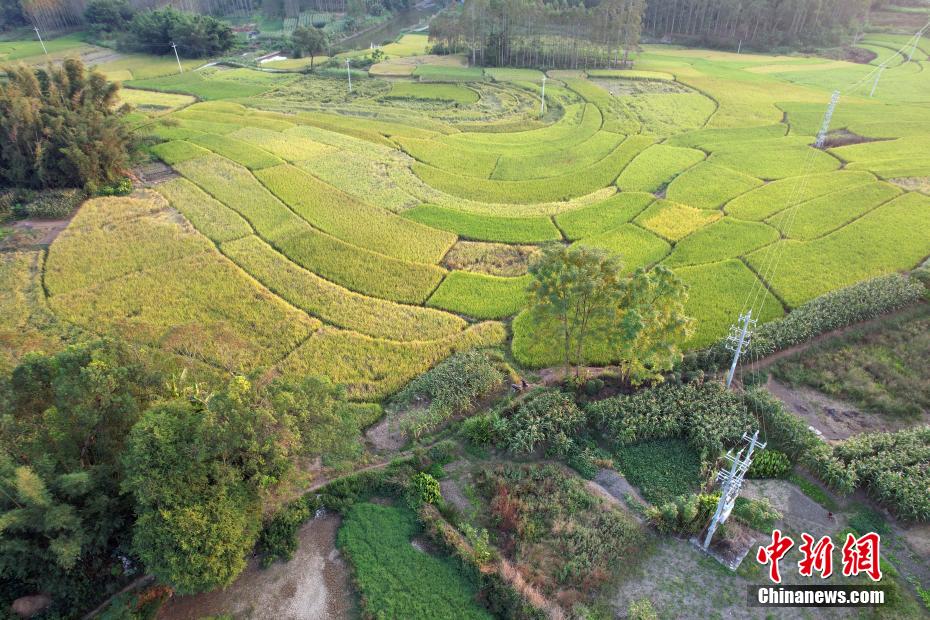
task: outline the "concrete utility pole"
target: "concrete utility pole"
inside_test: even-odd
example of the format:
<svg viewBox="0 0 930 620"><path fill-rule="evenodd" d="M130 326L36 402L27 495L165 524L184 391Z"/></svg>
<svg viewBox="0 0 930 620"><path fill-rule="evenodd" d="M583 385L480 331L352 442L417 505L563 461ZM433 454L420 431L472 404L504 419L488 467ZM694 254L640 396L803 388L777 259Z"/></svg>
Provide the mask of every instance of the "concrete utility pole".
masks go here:
<svg viewBox="0 0 930 620"><path fill-rule="evenodd" d="M172 41L171 46L173 49L179 69L179 74L183 73L183 69L179 59L179 56L176 48L176 44Z"/></svg>
<svg viewBox="0 0 930 620"><path fill-rule="evenodd" d="M913 61L913 57L916 52L918 48L918 45L922 36L923 32L921 31L917 33L915 38L914 43L909 53L908 62Z"/></svg>
<svg viewBox="0 0 930 620"><path fill-rule="evenodd" d="M727 376L726 385L729 389L744 346L747 345L751 337L751 329L756 324L756 320L752 319L752 308L747 313L740 316L738 324L731 327L731 332L727 340L727 349L734 352L732 363Z"/></svg>
<svg viewBox="0 0 930 620"><path fill-rule="evenodd" d="M545 113L545 88L547 77L543 74L542 81L542 85L541 104L540 113L541 115Z"/></svg>
<svg viewBox="0 0 930 620"><path fill-rule="evenodd" d="M823 120L821 128L814 146L817 148L822 148L825 142L826 136L829 130L833 114L840 97L840 91L834 91Z"/></svg>
<svg viewBox="0 0 930 620"><path fill-rule="evenodd" d="M742 40L739 40L738 48L737 53L738 55L742 53L741 52Z"/></svg>
<svg viewBox="0 0 930 620"><path fill-rule="evenodd" d="M717 476L717 482L722 483L721 496L703 544L703 548L707 550L714 534L719 525L726 522L733 508L736 499L739 495L745 474L751 466L753 453L756 448L761 450L766 448L766 443L758 442L759 431L757 429L751 438L745 432L742 439L749 444L734 455L732 451L727 452L726 459L732 463L730 470L721 470Z"/></svg>
<svg viewBox="0 0 930 620"><path fill-rule="evenodd" d="M880 79L885 67L884 65L880 66L880 67L869 96L873 97L878 85Z"/></svg>
<svg viewBox="0 0 930 620"><path fill-rule="evenodd" d="M33 26L45 54L48 58L48 52L37 26Z"/></svg>
<svg viewBox="0 0 930 620"><path fill-rule="evenodd" d="M352 86L350 66L350 61L347 57L345 61L346 65L348 81L348 90L351 94L352 90Z"/></svg>

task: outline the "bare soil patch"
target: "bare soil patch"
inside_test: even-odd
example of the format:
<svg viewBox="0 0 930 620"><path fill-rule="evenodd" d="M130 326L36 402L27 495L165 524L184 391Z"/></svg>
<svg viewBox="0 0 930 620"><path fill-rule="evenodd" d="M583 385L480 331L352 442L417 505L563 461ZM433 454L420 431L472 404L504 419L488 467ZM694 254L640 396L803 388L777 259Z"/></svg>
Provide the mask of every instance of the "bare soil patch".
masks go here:
<svg viewBox="0 0 930 620"><path fill-rule="evenodd" d="M226 614L238 619L243 618L259 620L297 620L338 619L352 617L354 603L352 599L347 566L335 545L335 538L341 519L333 514L309 521L298 533L299 546L294 558L288 563L279 562L266 569L262 569L257 558L251 559L246 569L228 589L190 596L177 596L169 600L160 611L157 617L163 620L196 620L204 617Z"/></svg>
<svg viewBox="0 0 930 620"><path fill-rule="evenodd" d="M449 251L443 260L443 265L449 269L475 272L504 277L512 277L527 274L529 260L540 251L537 246L519 245L512 245L497 243L470 241L458 241Z"/></svg>
<svg viewBox="0 0 930 620"><path fill-rule="evenodd" d="M631 496L637 501L644 505L650 505L630 483L627 479L614 470L601 467L593 480L587 482L588 489L612 503L623 508L638 520L643 521L642 516L628 509L626 497Z"/></svg>
<svg viewBox="0 0 930 620"><path fill-rule="evenodd" d="M133 171L145 187L155 185L179 177L179 174L169 166L162 162L158 161L153 161L145 164Z"/></svg>
<svg viewBox="0 0 930 620"><path fill-rule="evenodd" d="M58 220L35 220L29 219L16 221L9 227L10 233L0 240L0 251L13 251L48 247L67 226L70 222L70 218Z"/></svg>
<svg viewBox="0 0 930 620"><path fill-rule="evenodd" d="M716 618L731 620L779 618L792 620L811 618L811 610L802 608L780 608L774 617L771 609L747 607L746 586L767 581L767 576L761 574L750 579L730 571L687 541L674 538L664 538L658 541L652 556L640 563L634 573L617 585L610 600L618 615L624 617L631 602L645 598L651 600L661 618L682 618L693 619ZM817 617L827 619L856 617L859 612L851 609L833 608L817 609ZM782 560L784 583L810 583L809 579L799 577L788 561ZM750 555L743 565L756 561Z"/></svg>
<svg viewBox="0 0 930 620"><path fill-rule="evenodd" d="M795 532L806 532L818 537L838 532L846 526L846 518L840 514L834 514L832 519L826 509L803 493L796 485L784 480L753 480L744 481L743 496L753 499L767 498L783 516L776 524L781 530Z"/></svg>
<svg viewBox="0 0 930 620"><path fill-rule="evenodd" d="M914 420L901 420L888 416L864 412L852 405L827 396L813 389L805 387L791 387L770 378L766 386L769 391L783 402L789 410L800 417L821 434L824 439L832 442L845 440L852 436L866 432L893 431L914 426Z"/></svg>

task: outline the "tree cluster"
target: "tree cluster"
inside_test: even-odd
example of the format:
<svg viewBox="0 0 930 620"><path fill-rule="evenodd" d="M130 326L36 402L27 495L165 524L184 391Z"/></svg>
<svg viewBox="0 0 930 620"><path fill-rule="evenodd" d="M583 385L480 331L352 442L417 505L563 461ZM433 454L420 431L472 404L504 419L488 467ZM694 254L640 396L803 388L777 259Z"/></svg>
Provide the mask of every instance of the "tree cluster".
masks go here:
<svg viewBox="0 0 930 620"><path fill-rule="evenodd" d="M8 81L0 86L0 185L34 188L65 187L82 187L91 190L120 181L129 165L132 136L121 118L129 109L118 106L118 85L107 81L104 75L95 71L87 71L79 60L69 58L62 65L38 69L21 66L6 69Z"/></svg>
<svg viewBox="0 0 930 620"><path fill-rule="evenodd" d="M53 595L56 614L76 618L119 584L112 575L153 574L178 592L198 592L226 585L239 574L260 530L260 496L284 477L295 458L344 451L353 445L359 431L340 390L324 380L281 381L259 390L241 376L213 394L195 386L168 393L161 378L149 370L136 351L108 340L69 347L58 355L29 354L0 386L0 603L5 609L15 597L43 592Z"/></svg>
<svg viewBox="0 0 930 620"><path fill-rule="evenodd" d="M594 68L619 66L626 60L628 53L638 46L645 0L607 0L563 3L546 0L527 2L520 0L465 0L464 4L445 10L431 22L430 37L436 52L468 53L473 65L537 67L544 68Z"/></svg>
<svg viewBox="0 0 930 620"><path fill-rule="evenodd" d="M648 0L643 25L645 30L656 37L685 36L704 44L736 47L739 42L761 48L807 44L827 45L839 43L843 35L861 31L869 15L872 0L734 0L723 2L716 0Z"/></svg>
<svg viewBox="0 0 930 620"><path fill-rule="evenodd" d="M89 30L94 34L109 33L118 33L123 31L134 16L134 11L127 0L92 0L85 5L84 18Z"/></svg>
<svg viewBox="0 0 930 620"><path fill-rule="evenodd" d="M22 26L26 24L26 18L20 0L0 0L0 31L10 28L14 28Z"/></svg>
<svg viewBox="0 0 930 620"><path fill-rule="evenodd" d="M161 55L173 54L172 43L177 46L177 52L180 56L192 58L215 56L220 55L230 50L236 42L234 33L229 25L213 17L175 10L169 6L163 9L141 12L136 14L128 25L128 31L123 46L128 50Z"/></svg>
<svg viewBox="0 0 930 620"><path fill-rule="evenodd" d="M619 257L604 251L580 245L566 247L554 244L543 249L539 258L530 265L529 311L536 315L537 324L544 327L539 337L551 337L560 342L564 366L575 365L577 373L586 364L589 348L596 343L609 349L611 358L616 360L623 378L632 384L661 379L661 373L670 369L682 359L681 346L689 336L693 321L684 314L684 304L687 298L687 286L670 270L659 265L650 271L639 269L631 276L625 277Z"/></svg>

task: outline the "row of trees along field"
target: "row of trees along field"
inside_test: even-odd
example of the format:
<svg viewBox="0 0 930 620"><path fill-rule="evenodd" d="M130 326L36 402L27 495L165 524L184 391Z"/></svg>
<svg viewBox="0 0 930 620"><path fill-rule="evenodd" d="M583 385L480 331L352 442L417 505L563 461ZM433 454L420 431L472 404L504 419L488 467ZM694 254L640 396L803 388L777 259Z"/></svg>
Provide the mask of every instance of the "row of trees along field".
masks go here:
<svg viewBox="0 0 930 620"><path fill-rule="evenodd" d="M430 36L437 52L469 53L473 64L492 66L515 66L585 68L619 66L638 44L646 0L602 0L558 2L547 0L466 0L461 6L447 9L431 22Z"/></svg>
<svg viewBox="0 0 930 620"><path fill-rule="evenodd" d="M841 42L843 35L861 30L867 22L872 0L648 0L643 21L643 30L654 36L688 36L703 44L735 46L739 40L758 47L784 46L807 44L829 45Z"/></svg>

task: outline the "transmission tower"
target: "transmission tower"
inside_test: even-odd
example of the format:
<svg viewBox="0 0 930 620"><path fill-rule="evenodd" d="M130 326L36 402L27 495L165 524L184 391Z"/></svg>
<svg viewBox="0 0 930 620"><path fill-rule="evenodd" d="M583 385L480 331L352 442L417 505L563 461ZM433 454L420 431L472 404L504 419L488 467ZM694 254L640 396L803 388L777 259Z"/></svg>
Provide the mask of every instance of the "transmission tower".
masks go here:
<svg viewBox="0 0 930 620"><path fill-rule="evenodd" d="M733 359L727 376L726 385L728 389L732 382L735 372L744 347L748 345L752 334L752 329L755 325L757 321L752 318L752 308L744 314L740 315L738 324L731 326L730 333L727 339L726 348L734 353Z"/></svg>
<svg viewBox="0 0 930 620"><path fill-rule="evenodd" d="M714 515L703 543L703 548L707 550L714 534L719 525L726 522L739 495L745 475L751 465L754 449L765 450L766 444L758 441L759 432L757 429L751 437L745 432L742 439L747 445L734 454L731 449L724 458L732 464L729 470L724 469L718 472L716 480L721 483L721 495Z"/></svg>
<svg viewBox="0 0 930 620"><path fill-rule="evenodd" d="M840 97L840 91L834 91L824 117L822 125L815 144L815 148L822 148L825 142L826 136L829 131L832 118L835 109Z"/></svg>
<svg viewBox="0 0 930 620"><path fill-rule="evenodd" d="M886 66L881 65L872 87L869 97L873 97L879 83L879 81Z"/></svg>
<svg viewBox="0 0 930 620"><path fill-rule="evenodd" d="M348 90L351 94L352 90L351 72L350 65L350 59L346 58L345 62L346 66L348 82Z"/></svg>

